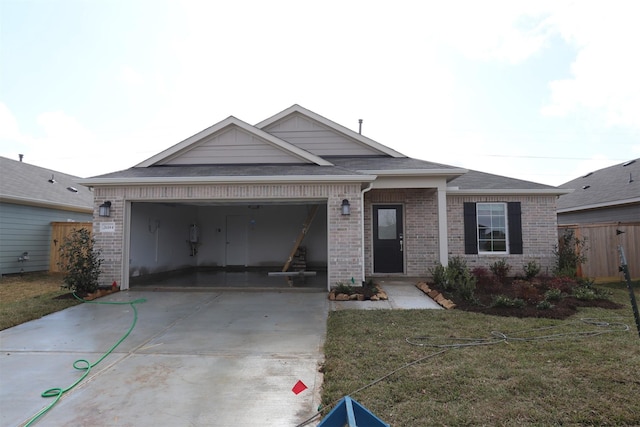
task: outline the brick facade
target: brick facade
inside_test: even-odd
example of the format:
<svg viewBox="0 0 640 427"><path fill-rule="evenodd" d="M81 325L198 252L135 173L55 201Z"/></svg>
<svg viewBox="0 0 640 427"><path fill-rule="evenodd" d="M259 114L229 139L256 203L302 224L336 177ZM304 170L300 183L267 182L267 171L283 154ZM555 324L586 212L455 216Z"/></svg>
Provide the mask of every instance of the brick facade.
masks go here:
<svg viewBox="0 0 640 427"><path fill-rule="evenodd" d="M542 267L542 273L551 272L555 259L552 251L557 242L556 195L526 196L462 196L448 195L447 200L448 230L449 239L448 246L450 256L460 256L464 258L470 268L481 266L486 267L501 259L505 259L512 267L510 274L521 274L523 265L532 260L538 262ZM463 206L464 202L521 202L522 235L523 243L523 254L496 255L480 254L464 255L464 229Z"/></svg>

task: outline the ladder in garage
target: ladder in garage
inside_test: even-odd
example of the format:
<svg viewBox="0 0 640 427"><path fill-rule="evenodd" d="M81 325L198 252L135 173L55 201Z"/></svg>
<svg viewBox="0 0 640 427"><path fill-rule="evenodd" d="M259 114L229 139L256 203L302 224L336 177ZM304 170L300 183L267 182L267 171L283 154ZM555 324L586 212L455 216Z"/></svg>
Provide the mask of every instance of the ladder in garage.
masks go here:
<svg viewBox="0 0 640 427"><path fill-rule="evenodd" d="M282 272L287 272L299 247L301 243L305 237L312 222L318 210L319 205L314 205L309 212L302 229L299 235L294 244L294 246L284 266L283 267Z"/></svg>

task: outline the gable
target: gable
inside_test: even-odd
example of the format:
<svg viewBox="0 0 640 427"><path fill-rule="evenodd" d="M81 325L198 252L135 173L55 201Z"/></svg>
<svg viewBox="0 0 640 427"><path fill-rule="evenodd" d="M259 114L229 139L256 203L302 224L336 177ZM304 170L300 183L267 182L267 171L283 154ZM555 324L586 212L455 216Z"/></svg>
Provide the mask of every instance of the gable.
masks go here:
<svg viewBox="0 0 640 427"><path fill-rule="evenodd" d="M402 154L373 140L340 125L294 103L293 106L257 124L256 127L303 149L319 156L335 157L344 156L374 156L407 157Z"/></svg>
<svg viewBox="0 0 640 427"><path fill-rule="evenodd" d="M139 168L162 165L214 165L237 164L305 164L332 165L328 161L258 129L230 115L230 117L194 135L135 166Z"/></svg>
<svg viewBox="0 0 640 427"><path fill-rule="evenodd" d="M183 151L173 154L157 164L162 165L222 164L289 164L312 163L308 160L295 156L291 153L273 145L264 139L235 126L230 126L219 132L203 139Z"/></svg>
<svg viewBox="0 0 640 427"><path fill-rule="evenodd" d="M365 156L380 155L380 152L351 138L300 114L296 113L289 116L263 129L268 133L319 156Z"/></svg>

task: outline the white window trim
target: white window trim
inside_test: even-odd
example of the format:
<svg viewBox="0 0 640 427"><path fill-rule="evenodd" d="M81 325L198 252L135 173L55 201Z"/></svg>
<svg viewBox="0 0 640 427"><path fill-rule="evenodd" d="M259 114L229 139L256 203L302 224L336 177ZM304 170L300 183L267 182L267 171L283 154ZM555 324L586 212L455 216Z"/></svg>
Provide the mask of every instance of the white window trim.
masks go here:
<svg viewBox="0 0 640 427"><path fill-rule="evenodd" d="M478 251L478 255L510 255L509 238L509 229L508 218L509 214L508 210L508 206L506 202L476 202L476 242ZM480 224L478 219L479 217L478 212L480 205L495 205L498 204L503 205L504 216L505 222L505 251L487 251L481 250L481 241L479 233Z"/></svg>

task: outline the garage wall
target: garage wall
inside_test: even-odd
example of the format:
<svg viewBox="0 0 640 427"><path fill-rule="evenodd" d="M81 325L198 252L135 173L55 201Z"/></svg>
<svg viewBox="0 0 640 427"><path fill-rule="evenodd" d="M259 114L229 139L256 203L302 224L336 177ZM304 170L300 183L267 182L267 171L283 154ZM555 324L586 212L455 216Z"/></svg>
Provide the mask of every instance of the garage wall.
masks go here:
<svg viewBox="0 0 640 427"><path fill-rule="evenodd" d="M226 244L227 238L226 217L232 215L241 217L241 221L246 221L247 235L247 265L254 267L283 267L307 217L311 205L253 205L252 209L246 206L202 207L198 209L198 223L201 233L201 245L198 252L198 266L226 266ZM301 244L307 248L307 261L310 266L327 267L326 206L322 205Z"/></svg>
<svg viewBox="0 0 640 427"><path fill-rule="evenodd" d="M190 250L187 242L190 224L197 220L197 207L174 204L170 205L154 203L134 203L131 216L131 233L129 257L129 274L134 277L146 274L174 270L197 265L197 259L190 256Z"/></svg>

